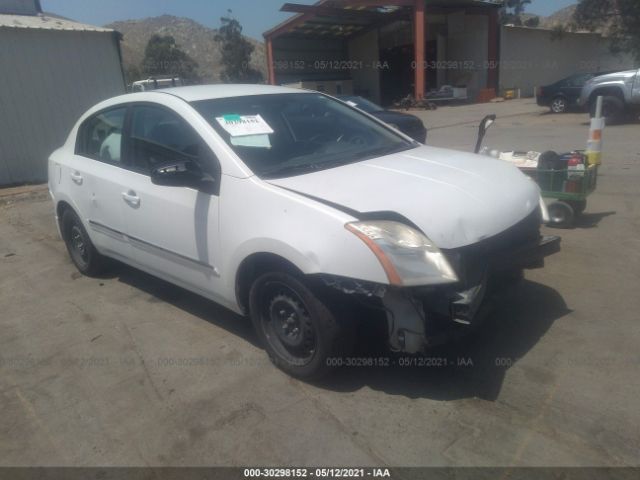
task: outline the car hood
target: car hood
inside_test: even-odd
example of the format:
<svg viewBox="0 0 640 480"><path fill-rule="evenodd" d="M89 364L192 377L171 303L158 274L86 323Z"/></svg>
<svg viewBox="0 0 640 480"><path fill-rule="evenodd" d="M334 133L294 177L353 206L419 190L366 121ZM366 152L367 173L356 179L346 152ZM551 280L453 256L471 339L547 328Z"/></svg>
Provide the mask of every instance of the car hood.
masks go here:
<svg viewBox="0 0 640 480"><path fill-rule="evenodd" d="M450 249L469 245L498 234L519 222L539 207L540 196L538 186L509 163L488 157L438 148L425 146L378 158L294 177L268 180L268 183L338 206L361 213L382 212L396 212L416 224L439 248Z"/></svg>
<svg viewBox="0 0 640 480"><path fill-rule="evenodd" d="M594 84L605 82L619 80L624 80L635 77L638 71L639 70L627 70L629 71L616 72L594 77L587 83Z"/></svg>

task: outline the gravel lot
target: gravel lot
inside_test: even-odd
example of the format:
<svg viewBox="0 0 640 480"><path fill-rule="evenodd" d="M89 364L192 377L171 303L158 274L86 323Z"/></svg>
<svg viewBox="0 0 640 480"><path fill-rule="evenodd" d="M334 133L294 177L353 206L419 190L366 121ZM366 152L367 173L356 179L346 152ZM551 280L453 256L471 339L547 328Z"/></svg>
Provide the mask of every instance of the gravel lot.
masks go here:
<svg viewBox="0 0 640 480"><path fill-rule="evenodd" d="M640 348L640 187L640 124L611 127L605 133L605 159L597 192L590 198L586 213L574 230L553 231L563 237L563 252L548 260L546 269L531 272L517 294L498 307L482 330L468 340L433 351L433 357L448 359L447 366L342 369L335 377L318 386L294 381L271 366L255 341L249 322L203 299L124 266L102 279L82 278L73 267L56 232L50 199L43 188L0 191L0 465L158 465L563 466L639 466L640 445ZM420 114L429 128L429 144L468 150L474 145L478 121L487 113L497 112L499 116L485 143L498 149L566 150L584 147L588 130L585 114L549 115L526 99L507 103L445 108Z"/></svg>

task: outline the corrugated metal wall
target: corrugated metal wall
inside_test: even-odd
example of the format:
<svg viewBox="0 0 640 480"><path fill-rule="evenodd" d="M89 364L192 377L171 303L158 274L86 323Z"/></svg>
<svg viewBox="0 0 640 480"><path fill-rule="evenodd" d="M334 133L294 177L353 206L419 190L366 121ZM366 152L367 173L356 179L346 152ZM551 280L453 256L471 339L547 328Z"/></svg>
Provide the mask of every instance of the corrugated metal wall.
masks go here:
<svg viewBox="0 0 640 480"><path fill-rule="evenodd" d="M47 180L47 159L50 153L64 143L73 125L81 114L94 104L106 98L124 93L125 89L117 42L113 33L0 28L0 185L42 182Z"/></svg>

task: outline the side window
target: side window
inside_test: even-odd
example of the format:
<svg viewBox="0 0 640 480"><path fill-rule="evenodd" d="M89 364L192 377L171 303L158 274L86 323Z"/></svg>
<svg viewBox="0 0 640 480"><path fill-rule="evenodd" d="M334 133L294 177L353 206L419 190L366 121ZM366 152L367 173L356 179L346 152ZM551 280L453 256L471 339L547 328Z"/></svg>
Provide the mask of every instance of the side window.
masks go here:
<svg viewBox="0 0 640 480"><path fill-rule="evenodd" d="M86 120L79 129L78 138L76 146L76 154L104 162L118 164L122 161L122 134L127 108L121 107L102 112L95 115Z"/></svg>
<svg viewBox="0 0 640 480"><path fill-rule="evenodd" d="M586 82L588 80L591 78L591 75L585 74L581 74L583 75L577 75L572 77L568 80L567 85L569 87L579 87L581 88Z"/></svg>
<svg viewBox="0 0 640 480"><path fill-rule="evenodd" d="M190 160L198 163L201 169L214 177L218 171L217 163L208 147L195 131L178 115L164 108L144 105L145 106L133 106L130 141L131 167L140 173L149 174L152 168L165 163L182 160Z"/></svg>

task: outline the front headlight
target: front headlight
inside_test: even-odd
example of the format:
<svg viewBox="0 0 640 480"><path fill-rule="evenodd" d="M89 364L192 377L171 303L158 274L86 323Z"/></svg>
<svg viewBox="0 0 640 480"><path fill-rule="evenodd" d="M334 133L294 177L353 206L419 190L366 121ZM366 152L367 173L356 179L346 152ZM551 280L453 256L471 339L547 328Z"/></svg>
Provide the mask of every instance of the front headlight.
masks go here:
<svg viewBox="0 0 640 480"><path fill-rule="evenodd" d="M379 260L387 275L390 284L400 286L410 286L431 285L457 282L458 278L455 272L441 251L422 233L401 223L392 221L364 221L345 224L345 228L357 235L369 247Z"/></svg>

